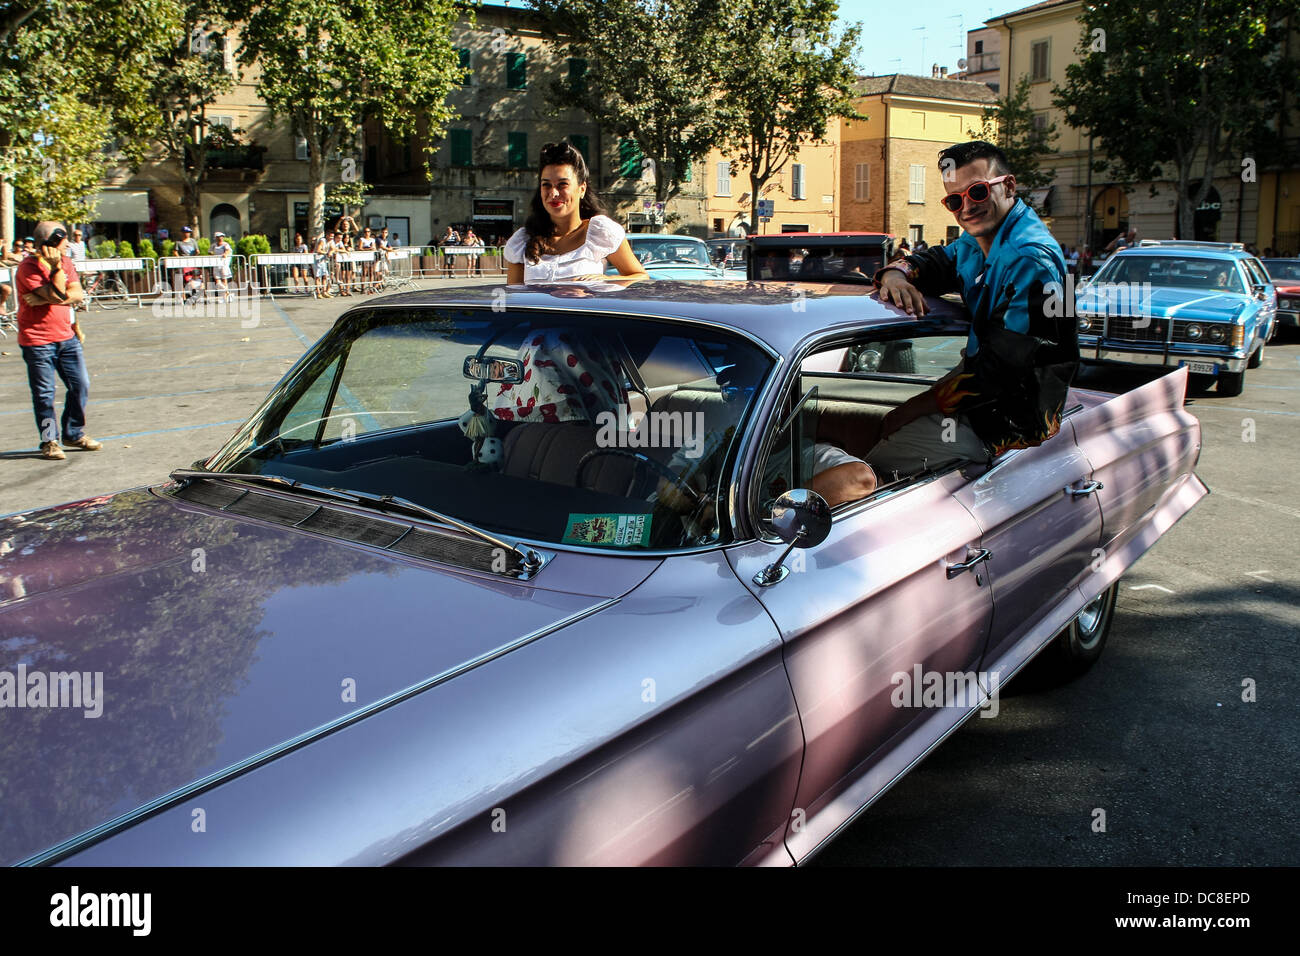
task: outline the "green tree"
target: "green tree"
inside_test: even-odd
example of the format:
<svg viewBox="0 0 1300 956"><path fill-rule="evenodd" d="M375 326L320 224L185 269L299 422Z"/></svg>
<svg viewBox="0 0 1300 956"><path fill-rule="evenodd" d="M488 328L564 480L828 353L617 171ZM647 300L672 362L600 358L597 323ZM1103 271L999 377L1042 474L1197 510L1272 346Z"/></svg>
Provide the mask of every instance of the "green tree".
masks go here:
<svg viewBox="0 0 1300 956"><path fill-rule="evenodd" d="M23 165L15 171L13 182L16 211L29 219L53 219L68 223L94 220L98 188L107 167L106 147L110 119L104 112L67 93L55 92L48 99L42 124L33 136L35 162Z"/></svg>
<svg viewBox="0 0 1300 956"><path fill-rule="evenodd" d="M1066 67L1066 83L1053 89L1055 105L1065 111L1067 123L1092 135L1107 158L1097 164L1125 182L1165 179L1164 166L1171 166L1177 201L1177 235L1192 236L1194 209L1206 200L1219 162L1245 160L1233 150L1248 148L1281 112L1285 97L1297 87L1297 63L1286 55L1286 36L1300 10L1300 0L1169 0L1157 9L1118 0L1096 0L1081 8L1082 35L1076 51L1081 61Z"/></svg>
<svg viewBox="0 0 1300 956"><path fill-rule="evenodd" d="M209 160L214 150L238 146L241 131L212 123L207 114L208 107L233 90L240 76L237 64L227 70L227 36L236 17L247 9L242 0L195 0L177 5L182 16L163 53L150 62L148 77L151 98L157 105L153 136L165 159L175 164L181 181L185 220L201 230L200 193L209 173Z"/></svg>
<svg viewBox="0 0 1300 956"><path fill-rule="evenodd" d="M1029 106L1030 82L1027 74L1021 76L1014 90L984 109L980 130L967 130L974 137L995 143L1006 155L1017 182L1019 196L1032 206L1030 195L1032 190L1051 185L1055 178L1055 171L1042 169L1041 163L1044 158L1056 151L1051 144L1057 139L1056 124L1050 122L1042 126L1035 125L1035 111Z"/></svg>
<svg viewBox="0 0 1300 956"><path fill-rule="evenodd" d="M427 118L429 137L438 137L453 113L444 101L449 91L461 84L459 58L450 41L450 29L465 9L453 0L414 0L396 4L381 0L265 0L254 9L243 30L239 58L246 66L256 62L260 71L257 90L275 115L289 118L293 132L307 140L309 155L310 221L313 232L323 228L327 159L340 150L352 152L365 122L372 118L399 137L415 133L417 117ZM337 182L360 180L359 156L341 155Z"/></svg>
<svg viewBox="0 0 1300 956"><path fill-rule="evenodd" d="M861 25L851 25L836 35L832 30L837 14L837 0L739 0L726 9L730 19L729 38L723 58L723 78L719 88L726 126L722 145L732 158L733 167L749 167L752 224L758 224L757 205L765 185L797 157L802 146L825 141L829 124L837 118L866 119L852 105L855 72L853 56Z"/></svg>
<svg viewBox="0 0 1300 956"><path fill-rule="evenodd" d="M621 162L622 175L638 180L647 169L653 174L656 201L666 202L678 194L691 164L707 156L720 142L725 120L723 99L718 89L722 76L725 45L731 16L722 0L529 0L531 6L547 18L551 35L548 44L559 55L586 61L586 70L552 82L549 91L553 104L582 109L604 130L637 147Z"/></svg>
<svg viewBox="0 0 1300 956"><path fill-rule="evenodd" d="M5 242L13 242L13 214L11 190L14 179L32 167L43 170L41 147L48 144L41 132L50 124L46 114L56 102L70 96L105 113L117 151L129 162L138 163L147 147L155 113L145 78L150 61L162 50L180 15L172 0L136 0L106 3L93 0L0 0L0 145L0 234Z"/></svg>

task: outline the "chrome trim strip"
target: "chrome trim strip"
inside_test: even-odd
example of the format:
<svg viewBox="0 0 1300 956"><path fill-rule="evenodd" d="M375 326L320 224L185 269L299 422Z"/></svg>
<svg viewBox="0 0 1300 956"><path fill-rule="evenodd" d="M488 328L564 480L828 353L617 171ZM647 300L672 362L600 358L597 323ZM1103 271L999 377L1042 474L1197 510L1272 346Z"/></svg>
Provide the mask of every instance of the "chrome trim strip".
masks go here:
<svg viewBox="0 0 1300 956"><path fill-rule="evenodd" d="M302 733L281 743L205 776L101 825L62 842L20 862L17 866L34 866L54 863L122 831L132 824L161 812L176 803L217 786L378 712L384 710L563 628L609 608L622 599L612 598L591 606L463 663L385 697L359 710Z"/></svg>

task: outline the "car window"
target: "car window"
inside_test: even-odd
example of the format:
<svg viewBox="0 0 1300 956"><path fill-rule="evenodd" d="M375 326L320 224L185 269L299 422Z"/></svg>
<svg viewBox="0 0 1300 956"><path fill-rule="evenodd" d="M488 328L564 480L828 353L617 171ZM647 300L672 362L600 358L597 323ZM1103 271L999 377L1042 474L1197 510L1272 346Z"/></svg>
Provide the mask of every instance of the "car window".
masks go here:
<svg viewBox="0 0 1300 956"><path fill-rule="evenodd" d="M1270 285L1271 283L1267 274L1257 259L1245 259L1243 262L1251 276L1251 285Z"/></svg>
<svg viewBox="0 0 1300 956"><path fill-rule="evenodd" d="M1097 275L1093 285L1150 283L1153 287L1176 288L1228 292L1241 294L1247 291L1234 260L1208 257L1136 255L1121 254L1110 259Z"/></svg>
<svg viewBox="0 0 1300 956"><path fill-rule="evenodd" d="M867 462L882 419L887 412L928 388L962 362L967 335L952 333L907 335L896 329L882 329L813 352L800 364L800 374L785 397L782 414L770 426L769 453L764 457L754 499L761 522L769 515L772 501L786 490L807 486L827 461L838 460L827 451L830 447ZM902 478L903 485L915 478L913 473ZM917 474L926 466L918 462Z"/></svg>
<svg viewBox="0 0 1300 956"><path fill-rule="evenodd" d="M710 327L594 313L532 311L520 314L433 307L377 310L347 318L321 341L268 402L211 461L212 470L275 475L325 487L400 497L504 535L559 544L644 550L700 546L731 539L729 474L760 386L773 367L772 358L752 342Z"/></svg>
<svg viewBox="0 0 1300 956"><path fill-rule="evenodd" d="M754 251L753 278L778 281L799 280L826 282L868 283L885 263L883 247L878 244L846 244L837 246L791 247L757 247Z"/></svg>
<svg viewBox="0 0 1300 956"><path fill-rule="evenodd" d="M1294 280L1300 280L1300 260L1269 259L1262 262L1271 279Z"/></svg>

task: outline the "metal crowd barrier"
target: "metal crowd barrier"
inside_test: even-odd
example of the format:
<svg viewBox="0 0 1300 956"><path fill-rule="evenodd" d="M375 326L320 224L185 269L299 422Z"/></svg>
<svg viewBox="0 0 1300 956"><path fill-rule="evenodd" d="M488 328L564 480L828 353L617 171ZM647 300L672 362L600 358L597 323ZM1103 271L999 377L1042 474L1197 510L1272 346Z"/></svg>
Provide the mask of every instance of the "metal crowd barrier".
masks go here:
<svg viewBox="0 0 1300 956"><path fill-rule="evenodd" d="M8 267L0 267L0 283L10 287L10 293L0 303L0 338L6 338L9 331L17 331L16 315L18 303L16 284L12 269Z"/></svg>
<svg viewBox="0 0 1300 956"><path fill-rule="evenodd" d="M152 293L156 285L156 275L153 260L140 257L133 258L113 258L72 260L79 275L83 289L90 289L94 281L91 276L106 274L115 274L127 291L125 297L126 301L134 297L137 307L142 307L142 296ZM137 285L135 292L130 289L131 284ZM126 276L133 277L132 282L127 281ZM104 293L91 293L102 296Z"/></svg>
<svg viewBox="0 0 1300 956"><path fill-rule="evenodd" d="M159 295L187 293L184 271L193 270L198 272L204 295L215 292L214 270L224 262L229 264L232 275L227 281L227 290L251 288L256 293L256 284L246 256L233 253L229 258L218 255L205 255L162 257L158 259L156 291Z"/></svg>
<svg viewBox="0 0 1300 956"><path fill-rule="evenodd" d="M315 295L316 286L313 269L317 256L313 253L278 253L274 254L255 254L250 262L256 288L265 293L273 300L277 291L283 294L297 294L300 282L304 295L308 292ZM295 281L292 272L294 267L299 268L299 275Z"/></svg>

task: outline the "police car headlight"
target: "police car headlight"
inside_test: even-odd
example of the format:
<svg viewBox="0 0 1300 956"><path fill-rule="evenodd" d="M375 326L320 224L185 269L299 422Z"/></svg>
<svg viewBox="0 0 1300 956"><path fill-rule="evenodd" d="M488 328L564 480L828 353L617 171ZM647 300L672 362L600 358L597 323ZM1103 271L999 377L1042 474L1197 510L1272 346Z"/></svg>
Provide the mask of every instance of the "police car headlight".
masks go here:
<svg viewBox="0 0 1300 956"><path fill-rule="evenodd" d="M1093 328L1094 322L1093 317L1082 315L1078 317L1077 324L1077 331L1083 333L1089 332Z"/></svg>
<svg viewBox="0 0 1300 956"><path fill-rule="evenodd" d="M1211 326L1208 331L1207 336L1209 341L1216 344L1221 344L1225 341L1226 337L1225 329L1221 326Z"/></svg>
<svg viewBox="0 0 1300 956"><path fill-rule="evenodd" d="M858 371L867 372L873 372L879 370L883 356L879 351L872 349L867 349L857 355L857 367Z"/></svg>
<svg viewBox="0 0 1300 956"><path fill-rule="evenodd" d="M1202 338L1204 331L1200 325L1193 323L1187 326L1185 330L1185 337L1192 342L1198 341Z"/></svg>

